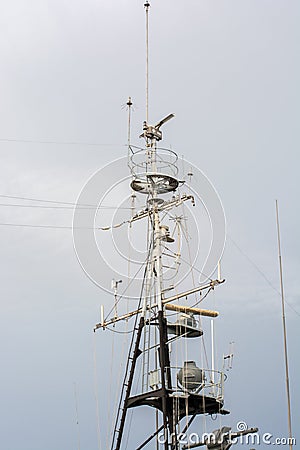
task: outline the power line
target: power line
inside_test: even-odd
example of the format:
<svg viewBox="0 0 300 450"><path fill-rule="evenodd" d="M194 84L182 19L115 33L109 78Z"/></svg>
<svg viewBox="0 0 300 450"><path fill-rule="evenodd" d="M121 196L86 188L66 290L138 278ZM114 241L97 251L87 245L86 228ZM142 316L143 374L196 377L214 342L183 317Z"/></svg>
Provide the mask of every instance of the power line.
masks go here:
<svg viewBox="0 0 300 450"><path fill-rule="evenodd" d="M29 197L17 196L13 196L4 194L0 194L0 198L5 198L22 200L36 202L56 204L65 205L72 205L70 206L57 206L34 205L12 204L0 204L0 206L7 207L5 206L11 207L44 208L49 209L53 208L57 210L58 209L67 209L72 210L77 209L94 209L95 211L99 209L108 209L119 210L117 209L131 210L131 208L127 207L108 205L100 205L100 206L88 204L79 204L71 202L56 201L52 200L45 199L41 199ZM66 229L70 230L74 229L93 230L101 230L106 231L113 228L117 228L126 223L126 221L118 224L104 227L80 227L64 226L33 224L4 223L0 223L0 226L13 227L35 228L54 229Z"/></svg>
<svg viewBox="0 0 300 450"><path fill-rule="evenodd" d="M24 224L9 223L0 223L0 226L17 227L36 228L56 229L66 229L73 230L71 229L76 229L95 230L100 228L98 227L79 227L65 226L45 225Z"/></svg>
<svg viewBox="0 0 300 450"><path fill-rule="evenodd" d="M6 207L14 207L31 208L52 209L70 210L74 211L74 209L92 210L105 209L115 209L113 210L120 209L129 210L132 208L128 207L108 206L96 206L92 207L77 205L73 207L74 206L56 206L36 205L32 205L12 204L8 204L0 203L0 208L1 206Z"/></svg>
<svg viewBox="0 0 300 450"><path fill-rule="evenodd" d="M228 235L227 235L230 240L244 257L248 260L251 264L260 274L271 288L279 295L281 295L279 290L274 286L264 273L249 256L245 253L233 239ZM289 306L292 311L300 317L300 313L285 299L285 303Z"/></svg>
<svg viewBox="0 0 300 450"><path fill-rule="evenodd" d="M0 138L0 142L6 142L27 143L39 144L54 145L70 145L83 146L81 145L88 146L95 146L95 147L99 146L114 147L121 146L125 146L125 144L110 144L100 143L86 142L66 141L38 140L10 138Z"/></svg>
<svg viewBox="0 0 300 450"><path fill-rule="evenodd" d="M45 199L41 199L29 197L18 196L14 196L2 194L0 194L0 197L5 198L15 199L22 200L26 200L35 202L48 203L54 203L58 204L71 205L76 206L76 203L72 202L57 201L53 200ZM87 204L82 204L79 206L85 206L94 207L97 205Z"/></svg>
<svg viewBox="0 0 300 450"><path fill-rule="evenodd" d="M130 210L130 207L126 207L107 205L100 205L100 206L92 204L79 204L72 202L57 201L53 200L45 199L40 199L36 198L19 196L15 196L0 194L0 198L7 198L12 199L29 201L43 203L48 203L64 205L69 205L77 207L84 209L123 209ZM0 204L0 206L9 206L28 207L32 207L51 208L60 209L56 206L51 206L31 205L9 204ZM61 209L75 209L73 208L61 207Z"/></svg>

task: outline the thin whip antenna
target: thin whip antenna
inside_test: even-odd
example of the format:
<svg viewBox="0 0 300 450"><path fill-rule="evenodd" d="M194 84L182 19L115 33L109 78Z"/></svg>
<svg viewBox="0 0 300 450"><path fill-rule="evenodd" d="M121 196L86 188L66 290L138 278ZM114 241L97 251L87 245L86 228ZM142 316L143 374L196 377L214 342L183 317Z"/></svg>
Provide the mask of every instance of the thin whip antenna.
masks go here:
<svg viewBox="0 0 300 450"><path fill-rule="evenodd" d="M74 392L75 406L76 420L77 430L78 446L78 450L80 450L80 429L79 422L78 405L77 387L77 386L75 382L74 383Z"/></svg>
<svg viewBox="0 0 300 450"><path fill-rule="evenodd" d="M283 327L284 347L285 365L286 383L287 404L288 408L288 419L289 441L289 446L290 450L294 449L292 443L293 441L292 436L291 413L290 391L289 380L288 354L287 343L286 321L285 318L285 302L284 298L283 275L282 264L281 249L280 236L279 217L278 206L278 202L276 199L276 219L277 227L278 249L278 257L279 261L280 281L281 299L282 307L282 319Z"/></svg>
<svg viewBox="0 0 300 450"><path fill-rule="evenodd" d="M213 387L213 392L215 389L214 383L215 373L215 351L214 346L215 348L214 341L214 323L212 318L211 320L211 366L212 370L211 375L211 379Z"/></svg>
<svg viewBox="0 0 300 450"><path fill-rule="evenodd" d="M128 166L130 162L130 152L131 134L131 113L132 105L133 105L131 97L129 96L128 100L126 104L128 108L128 136L127 140L128 152Z"/></svg>
<svg viewBox="0 0 300 450"><path fill-rule="evenodd" d="M129 96L127 103L126 103L128 107L128 146L130 146L131 136L131 113L132 105L133 105L131 97Z"/></svg>
<svg viewBox="0 0 300 450"><path fill-rule="evenodd" d="M144 5L146 13L146 121L148 124L149 112L149 12L150 4L147 0Z"/></svg>

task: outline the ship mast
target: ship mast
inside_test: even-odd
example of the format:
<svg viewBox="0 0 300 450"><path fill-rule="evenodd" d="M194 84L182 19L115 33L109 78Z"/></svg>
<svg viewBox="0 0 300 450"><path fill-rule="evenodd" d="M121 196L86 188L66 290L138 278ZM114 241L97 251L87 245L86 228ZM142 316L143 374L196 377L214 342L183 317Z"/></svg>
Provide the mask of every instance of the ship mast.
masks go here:
<svg viewBox="0 0 300 450"><path fill-rule="evenodd" d="M195 206L193 195L176 194L177 188L183 183L179 178L177 164L178 157L175 152L158 146L163 137L161 127L174 117L174 114L169 114L153 126L149 121L149 14L150 2L144 4L146 16L146 119L143 124L143 131L139 138L144 138L144 147L133 146L130 141L130 107L132 103L130 97L127 104L129 108L128 163L131 171L132 179L130 186L134 196L138 194L146 198L145 208L134 215L129 222L131 226L135 221L148 220L147 259L138 304L134 310L118 315L116 292L114 316L105 318L103 309L101 315L101 322L95 325L94 330L105 328L118 322L134 318L134 324L111 444L111 450L119 450L123 448L125 425L129 409L144 406L149 406L161 414L161 424L157 423L157 429L139 445L136 450L141 450L153 439L158 437L159 433L163 433L163 450L179 450L180 444L178 434L188 430L197 415L230 414L223 408L224 402L223 388L226 375L214 369L214 358L212 369L197 367L195 361L184 361L183 366L172 366L169 344L183 339L202 337L203 332L195 317L200 316L216 318L219 312L196 307L199 301L194 305L173 303L181 299L212 290L224 282L218 269L218 278L171 295L167 294L175 286L165 285L164 278L165 259L168 248L175 240L170 234L169 227L164 222L167 213L173 208L182 205L189 200ZM170 312L178 317L175 323L168 320ZM180 428L181 419L186 419L184 427Z"/></svg>
<svg viewBox="0 0 300 450"><path fill-rule="evenodd" d="M147 199L145 213L140 213L132 217L132 221L148 218L151 232L148 243L148 256L141 295L139 308L122 316L117 316L105 321L103 313L101 322L95 326L95 330L99 328L105 328L109 325L136 315L134 331L128 357L128 361L112 441L111 450L120 450L123 438L124 430L128 409L136 406L145 405L152 406L162 412L162 424L138 449L142 448L162 430L164 434L164 450L179 450L176 426L181 417L175 419L174 402L173 396L174 390L170 358L168 335L168 323L165 313L166 309L187 314L195 314L213 317L217 317L217 312L204 309L181 307L170 302L203 290L212 289L225 280L216 280L170 297L166 299L163 279L162 246L164 242L174 242L169 233L169 227L161 223L161 213L188 200L195 201L191 195L178 196L168 201L163 200L160 196L166 194L174 193L178 187L180 182L177 178L178 170L176 165L177 156L173 151L165 149L159 149L157 143L162 140L162 134L161 127L175 116L171 113L154 125L149 124L149 12L150 5L148 1L144 4L146 15L146 119L143 124L143 133L139 136L145 140L145 149L133 148L128 137L128 147L129 163L132 174L131 191L145 195ZM158 340L153 346L156 351L154 371L157 381L155 386L149 382L149 353L150 333L154 326L158 329ZM143 359L142 392L138 395L133 396L132 391L137 364L139 357ZM221 411L222 405L221 395L211 409L212 413ZM181 410L186 412L185 399L187 392L185 392L182 399ZM198 407L200 414L207 411L202 411L203 397L200 398ZM187 329L180 328L179 335L187 335ZM197 414L197 408L194 408L190 424ZM192 330L195 336L201 336L203 332ZM173 333L178 334L178 324L176 329L172 328Z"/></svg>
<svg viewBox="0 0 300 450"><path fill-rule="evenodd" d="M153 406L162 413L162 425L138 448L142 448L163 429L164 435L164 450L175 450L179 449L176 426L178 422L175 418L175 412L173 407L172 388L173 384L168 339L168 326L165 309L170 309L187 314L196 314L216 317L219 313L212 311L181 307L170 302L195 292L213 288L225 280L216 280L207 284L173 296L168 299L165 295L163 276L162 251L162 243L175 241L169 234L169 228L161 223L160 213L189 200L194 201L193 197L185 195L166 201L159 197L165 194L174 193L179 185L176 153L170 150L158 148L158 142L162 140L162 134L161 127L175 116L171 113L154 125L149 124L149 11L150 5L148 1L144 4L146 15L146 119L143 124L143 133L139 136L145 140L145 149L135 149L128 141L129 164L131 168L132 176L131 188L134 192L146 195L147 200L146 213L133 217L131 221L148 218L151 232L148 243L148 257L144 278L144 283L141 295L141 307L125 315L108 320L96 325L95 329L100 328L132 316L136 315L136 324L129 353L127 368L123 384L113 437L111 450L119 450L121 446L128 409L142 404ZM158 383L149 390L149 353L150 333L154 325L158 330L158 339L154 346L156 350L154 372ZM139 357L143 358L142 368L142 393L133 397L132 390L137 363ZM220 412L223 403L219 401L213 409L214 412ZM192 330L196 336L201 336L202 332ZM186 334L186 329L180 333ZM182 410L186 407L181 405Z"/></svg>

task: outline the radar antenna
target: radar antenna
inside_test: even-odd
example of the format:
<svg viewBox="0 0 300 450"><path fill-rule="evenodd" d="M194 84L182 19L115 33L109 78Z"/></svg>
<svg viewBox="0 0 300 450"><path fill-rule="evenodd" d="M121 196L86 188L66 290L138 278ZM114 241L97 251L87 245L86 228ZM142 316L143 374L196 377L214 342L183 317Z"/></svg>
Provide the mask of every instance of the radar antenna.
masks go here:
<svg viewBox="0 0 300 450"><path fill-rule="evenodd" d="M140 138L143 137L147 140L155 141L159 141L162 140L162 132L160 131L160 127L164 124L176 116L172 113L171 113L155 125L149 125L145 120L143 124L143 128L144 132L140 135Z"/></svg>

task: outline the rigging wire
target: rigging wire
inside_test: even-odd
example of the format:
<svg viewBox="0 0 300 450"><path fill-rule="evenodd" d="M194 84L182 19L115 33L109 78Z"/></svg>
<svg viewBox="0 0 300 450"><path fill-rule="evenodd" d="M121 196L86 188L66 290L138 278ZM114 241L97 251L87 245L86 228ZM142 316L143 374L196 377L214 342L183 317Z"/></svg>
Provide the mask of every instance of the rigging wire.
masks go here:
<svg viewBox="0 0 300 450"><path fill-rule="evenodd" d="M115 409L113 412L112 409L113 409L111 404L112 402L112 387L113 383L109 383L108 405L107 409L108 411L107 418L108 416L108 423L113 422L113 418L115 415ZM113 365L115 360L114 355L114 348L115 342L114 340L115 336L114 333L112 337L111 352L110 373L110 380L113 380ZM106 439L106 448L109 448L109 445L111 430L108 426L107 428ZM117 393L119 389L120 381L114 390L115 392L115 397L114 404L118 403L117 402ZM122 366L122 362L120 362L120 371ZM120 380L120 373L119 376L118 380Z"/></svg>
<svg viewBox="0 0 300 450"><path fill-rule="evenodd" d="M133 415L133 411L131 411L130 414L128 430L127 437L125 445L125 450L127 450L129 441L130 433L132 425ZM142 294L144 289L145 281L147 273L147 265L145 268L141 292L138 308L140 307L142 298ZM141 377L141 371L139 371L137 381L137 385L139 385ZM136 327L137 321L137 317L139 316L136 316L135 326L134 329ZM150 253L150 248L149 250L149 255Z"/></svg>
<svg viewBox="0 0 300 450"><path fill-rule="evenodd" d="M183 256L180 256L180 260L184 263L190 266L191 267L190 271L190 273L192 269L200 274L204 276L211 281L213 281L213 279L206 274L204 273L194 265L192 265L186 260L181 257ZM173 252L170 248L165 245L165 248L171 253L176 256L176 252Z"/></svg>
<svg viewBox="0 0 300 450"><path fill-rule="evenodd" d="M37 140L10 138L0 138L0 142L6 142L27 143L39 144L54 145L74 145L79 146L83 145L86 146L96 146L94 147L100 146L111 147L124 146L124 144L111 144L99 143L87 142L65 141Z"/></svg>
<svg viewBox="0 0 300 450"><path fill-rule="evenodd" d="M107 205L101 205L101 206L93 204L80 204L73 202L69 202L54 200L45 199L41 199L29 197L19 196L15 196L3 194L0 194L0 198L4 198L22 200L43 203L48 203L65 205L69 205L79 207L83 207L89 209L99 208L100 209L126 209L130 210L131 208ZM23 205L28 207L32 207L35 205ZM13 206L20 206L18 205L10 205ZM5 204L0 204L0 206L4 205ZM40 205L37 206L40 207Z"/></svg>
<svg viewBox="0 0 300 450"><path fill-rule="evenodd" d="M95 333L94 333L93 343L94 343L93 355L94 367L94 391L96 407L96 413L97 433L98 446L99 450L101 450L102 449L101 442L100 421L99 406L99 399L97 382L98 380L97 359L96 335Z"/></svg>
<svg viewBox="0 0 300 450"><path fill-rule="evenodd" d="M88 210L109 209L118 210L120 209L129 210L132 208L130 207L108 206L102 206L104 205L98 206L89 207L87 206L80 206L76 205L72 206L59 206L37 205L32 205L16 204L4 203L0 203L1 208L2 207L13 207L32 208L47 209L66 210L70 210L74 211L74 209Z"/></svg>
<svg viewBox="0 0 300 450"><path fill-rule="evenodd" d="M104 227L88 227L68 226L44 225L36 224L38 225L32 224L26 224L6 223L0 223L0 226L23 227L28 228L36 228L57 229L67 229L71 230L75 229L88 230L98 230L107 231L113 228L118 228L125 224L126 223L128 223L128 221L124 221L124 222L115 225Z"/></svg>
<svg viewBox="0 0 300 450"><path fill-rule="evenodd" d="M129 440L131 432L132 423L134 411L132 409L130 412L129 424L128 427L127 437L126 439L125 450L127 450L129 442ZM138 373L137 384L141 383L140 382L141 374L141 372Z"/></svg>
<svg viewBox="0 0 300 450"><path fill-rule="evenodd" d="M190 271L192 279L193 285L194 288L195 286L195 276L194 271L199 272L211 281L212 281L212 278L207 276L206 274L201 273L201 271L195 267L195 266L192 261L191 250L189 241L190 237L188 228L187 221L184 213L183 215L184 220L184 224L180 220L179 225L179 226L185 239L187 245L189 258L189 263L187 262L191 268ZM207 368L208 366L208 357L207 352L204 335L202 335L201 338L203 350L203 354L201 351L201 357L202 367L203 365L203 355ZM182 204L182 207L183 213L185 212L187 208L185 204ZM202 324L201 315L199 318L199 323L201 327ZM196 304L201 302L201 294L200 296L200 300L195 302L197 303ZM210 288L206 295L210 292ZM196 293L195 295L195 299L197 299ZM186 349L186 356L187 354L187 347ZM181 259L184 261L182 258Z"/></svg>
<svg viewBox="0 0 300 450"><path fill-rule="evenodd" d="M212 288L213 287L209 288L207 292L202 296L201 296L199 300L190 307L194 307L201 303L201 302L205 300L205 299L212 290L215 290Z"/></svg>
<svg viewBox="0 0 300 450"><path fill-rule="evenodd" d="M130 356L134 343L135 333L132 333L131 343L130 344L128 352L128 356L126 365L125 370L125 374L123 380L123 385L121 393L119 398L119 402L115 409L118 411L116 416L113 435L112 444L111 448L113 447L118 425L119 417L121 411L121 407L123 399L124 390L126 379L128 373L129 367ZM147 273L147 265L144 270L144 273L141 288L139 300L138 304L138 308L139 310L142 300L145 282L145 278ZM136 329L138 320L138 315L136 315L135 318L134 325L134 329Z"/></svg>
<svg viewBox="0 0 300 450"><path fill-rule="evenodd" d="M258 272L264 279L271 288L279 295L281 295L280 291L275 287L265 274L250 257L246 254L232 238L228 235L227 236L229 239L235 246L239 251ZM285 299L284 300L285 302L296 315L300 317L300 313Z"/></svg>
<svg viewBox="0 0 300 450"><path fill-rule="evenodd" d="M30 197L20 196L15 196L3 194L0 194L0 197L5 198L22 200L26 200L35 202L50 203L61 204L68 205L72 205L76 206L76 203L72 202L57 201L46 199L39 199ZM91 206L95 207L97 205L85 204L80 205L83 206Z"/></svg>
<svg viewBox="0 0 300 450"><path fill-rule="evenodd" d="M203 302L208 295L213 289L214 292L214 290L211 286L206 293L200 297L200 299L195 303L191 305L192 308L195 307L202 302ZM172 312L174 313L170 312L172 313L168 313L168 317L173 317L178 315L178 312Z"/></svg>
<svg viewBox="0 0 300 450"><path fill-rule="evenodd" d="M112 332L117 334L121 334L126 335L124 334L129 334L133 333L134 329L134 328L130 330L124 331L118 331L109 327L110 326L106 326L105 329Z"/></svg>
<svg viewBox="0 0 300 450"><path fill-rule="evenodd" d="M131 285L135 279L138 274L141 270L147 261L148 260L150 249L145 260L143 264L141 264L139 268L134 275L126 287L122 294L118 296L118 300L116 302L116 306L124 296L128 289ZM110 314L114 311L115 305L114 305L108 313L105 318L105 322L107 320Z"/></svg>
<svg viewBox="0 0 300 450"><path fill-rule="evenodd" d="M0 223L0 226L25 227L28 228L36 228L57 229L67 229L71 230L75 229L90 230L95 230L108 231L114 228L118 228L125 224L129 222L130 221L125 221L111 226L101 227L88 227L68 226L44 225L36 224L38 225L32 224L26 224L6 223Z"/></svg>
<svg viewBox="0 0 300 450"><path fill-rule="evenodd" d="M121 359L120 361L117 382L117 386L115 386L115 392L114 405L115 405L113 417L117 416L116 415L116 412L118 395L119 389L120 391L121 377L122 368L124 365L124 361ZM124 333L109 329L109 331L114 331L118 334L126 334L125 338L123 341L123 348L121 351L122 356L123 354L123 358L126 354L126 350L128 342L127 335L126 331ZM112 378L113 364L114 358L112 358L111 365L111 380ZM110 390L110 401L112 397L111 389ZM109 444L107 439L107 448L109 448ZM126 329L128 326L128 322L126 322ZM133 331L136 325L136 321L133 329ZM120 407L120 402L119 404L119 409ZM126 364L126 368L128 367ZM133 332L132 335L133 337ZM128 365L128 360L127 363ZM120 400L121 402L121 397Z"/></svg>
<svg viewBox="0 0 300 450"><path fill-rule="evenodd" d="M80 429L79 422L78 405L77 387L77 386L75 382L74 383L74 391L75 409L76 416L77 434L78 446L78 450L80 450Z"/></svg>
<svg viewBox="0 0 300 450"><path fill-rule="evenodd" d="M73 228L80 229L97 229L94 227L80 227L64 226L44 225L23 224L9 223L0 223L0 226L16 227L35 228L57 229L65 229L72 230Z"/></svg>
<svg viewBox="0 0 300 450"><path fill-rule="evenodd" d="M129 289L131 266L131 260L130 256L131 250L131 241L130 236L132 228L131 224L130 224L128 232L128 254L127 275L128 278L127 287ZM134 333L134 329L128 332L129 325L129 321L126 321L125 327L126 331L126 334L130 333L132 334ZM133 216L134 206L134 199L135 201L134 191L132 191L132 214ZM129 311L129 296L127 296L126 311L127 314ZM125 343L126 345L126 349L128 345L128 339L126 335L126 341L124 341L124 345L123 352L125 355ZM129 134L128 139L130 143L130 120L129 122ZM126 444L126 448L127 448L129 436L130 433L128 433L127 441ZM131 410L130 425L131 427L131 422L133 413Z"/></svg>
<svg viewBox="0 0 300 450"><path fill-rule="evenodd" d="M190 272L195 271L207 278L208 280L212 281L213 279L209 276L196 267L190 260L190 262L182 258L182 255L180 255L180 260L191 267ZM191 238L190 234L188 233L187 226L185 231L182 225L181 221L179 221L179 227L182 231L182 235L185 239L187 246L189 250L189 256L191 261L190 249L189 243L188 239ZM174 220L174 217L169 213L171 212L166 211L165 214L169 216L170 220ZM176 257L176 253L170 249L165 245L165 248L171 253ZM186 218L187 217L183 216L182 217L185 221L186 223ZM175 220L177 217L180 218L179 216L175 216ZM183 207L186 205L182 204L181 206ZM194 261L195 262L197 258L197 256Z"/></svg>

